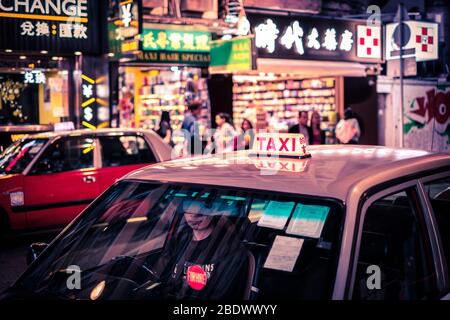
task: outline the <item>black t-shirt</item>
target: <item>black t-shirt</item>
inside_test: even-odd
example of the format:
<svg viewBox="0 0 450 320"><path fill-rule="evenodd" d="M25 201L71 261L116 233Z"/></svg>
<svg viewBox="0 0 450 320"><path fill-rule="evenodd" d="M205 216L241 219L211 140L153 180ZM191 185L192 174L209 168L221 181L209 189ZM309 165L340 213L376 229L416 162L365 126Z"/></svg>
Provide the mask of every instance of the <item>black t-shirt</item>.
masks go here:
<svg viewBox="0 0 450 320"><path fill-rule="evenodd" d="M249 254L236 235L231 232L227 232L227 228L215 229L208 238L198 241L193 240L191 232L183 232L178 239L167 246L164 254L165 266L165 272L162 280L164 284L164 295L169 298L182 299L229 299L233 298L242 299L247 286L248 270L248 260Z"/></svg>

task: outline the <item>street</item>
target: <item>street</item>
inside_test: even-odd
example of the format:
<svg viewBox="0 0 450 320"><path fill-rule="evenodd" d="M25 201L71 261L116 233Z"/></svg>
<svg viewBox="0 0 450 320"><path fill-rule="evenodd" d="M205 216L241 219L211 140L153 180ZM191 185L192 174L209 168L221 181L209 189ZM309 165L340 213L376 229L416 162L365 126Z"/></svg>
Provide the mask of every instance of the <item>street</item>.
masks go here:
<svg viewBox="0 0 450 320"><path fill-rule="evenodd" d="M450 1L434 0L65 0L0 0L0 302L15 300L102 301L106 300L231 301L376 300L450 300ZM164 314L207 317L216 312L218 316L281 314L282 305L267 304L248 309L238 305L169 307L159 304ZM63 316L51 308L39 308Z"/></svg>
<svg viewBox="0 0 450 320"><path fill-rule="evenodd" d="M37 234L11 237L0 240L0 293L4 292L8 287L14 283L14 282L26 268L26 256L29 245L35 242L49 242L56 235L53 233L45 233L41 234Z"/></svg>

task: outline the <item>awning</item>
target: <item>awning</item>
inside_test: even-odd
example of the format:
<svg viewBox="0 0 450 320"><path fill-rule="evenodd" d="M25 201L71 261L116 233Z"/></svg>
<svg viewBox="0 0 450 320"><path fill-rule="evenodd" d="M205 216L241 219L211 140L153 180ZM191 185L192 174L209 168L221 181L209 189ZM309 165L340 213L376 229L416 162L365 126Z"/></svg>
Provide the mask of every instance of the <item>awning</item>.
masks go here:
<svg viewBox="0 0 450 320"><path fill-rule="evenodd" d="M257 58L257 68L254 72L258 73L295 74L296 76L308 78L311 77L334 76L344 76L363 77L367 76L367 71L377 65L371 65L354 62L317 61L315 60L299 60L277 59ZM373 71L368 73L373 74Z"/></svg>

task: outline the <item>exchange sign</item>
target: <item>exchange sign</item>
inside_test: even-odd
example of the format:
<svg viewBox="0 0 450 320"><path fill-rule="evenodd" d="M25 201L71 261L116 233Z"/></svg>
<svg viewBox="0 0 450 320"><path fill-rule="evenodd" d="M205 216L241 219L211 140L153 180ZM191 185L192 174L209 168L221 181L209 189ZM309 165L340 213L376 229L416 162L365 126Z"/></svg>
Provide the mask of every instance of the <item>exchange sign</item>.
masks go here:
<svg viewBox="0 0 450 320"><path fill-rule="evenodd" d="M85 53L98 53L99 13L99 2L84 0L0 0L0 49L7 49L27 51L34 51L45 50L52 53L71 53L78 51Z"/></svg>

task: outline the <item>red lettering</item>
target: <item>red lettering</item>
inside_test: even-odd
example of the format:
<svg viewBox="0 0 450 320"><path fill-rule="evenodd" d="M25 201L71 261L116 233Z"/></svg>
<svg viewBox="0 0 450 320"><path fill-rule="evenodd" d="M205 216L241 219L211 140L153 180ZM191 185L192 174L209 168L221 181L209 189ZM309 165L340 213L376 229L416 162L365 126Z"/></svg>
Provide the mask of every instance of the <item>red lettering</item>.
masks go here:
<svg viewBox="0 0 450 320"><path fill-rule="evenodd" d="M444 124L447 122L450 115L450 106L449 102L450 98L450 91L445 94L443 92L439 92L436 96L434 100L435 100L435 115L436 121L440 124Z"/></svg>
<svg viewBox="0 0 450 320"><path fill-rule="evenodd" d="M300 148L302 148L304 154L306 154L306 146L304 145Z"/></svg>
<svg viewBox="0 0 450 320"><path fill-rule="evenodd" d="M279 138L280 141L282 145L281 146L279 151L283 151L284 148L286 150L284 151L289 151L287 147L287 143L289 140L289 138L283 139L284 138Z"/></svg>
<svg viewBox="0 0 450 320"><path fill-rule="evenodd" d="M263 150L263 142L267 139L264 137L259 137L258 135L257 140L258 141L260 142L259 150Z"/></svg>
<svg viewBox="0 0 450 320"><path fill-rule="evenodd" d="M285 170L289 171L289 169L287 167L289 163L285 162L287 163L280 162L280 170Z"/></svg>
<svg viewBox="0 0 450 320"><path fill-rule="evenodd" d="M428 110L428 121L426 122L430 122L436 115L436 92L434 89L427 92L428 100L427 106L426 107Z"/></svg>
<svg viewBox="0 0 450 320"><path fill-rule="evenodd" d="M411 113L418 115L424 119L428 112L427 123L435 119L440 124L445 124L450 116L450 91L446 92L448 93L440 92L436 93L436 89L433 89L426 92L426 97L420 97L416 98L418 106L418 110L411 111Z"/></svg>
<svg viewBox="0 0 450 320"><path fill-rule="evenodd" d="M296 147L296 139L295 138L290 140L292 140L292 149L290 150L294 151L297 149L295 149Z"/></svg>
<svg viewBox="0 0 450 320"><path fill-rule="evenodd" d="M412 113L416 114L422 117L424 117L426 113L425 102L425 98L423 97L419 97L421 98L416 98L417 102L419 106L419 109L414 111L412 111Z"/></svg>
<svg viewBox="0 0 450 320"><path fill-rule="evenodd" d="M270 150L276 151L275 144L273 138L269 138L269 140L267 146L267 151L272 151Z"/></svg>
<svg viewBox="0 0 450 320"><path fill-rule="evenodd" d="M306 144L306 140L304 136L303 135L300 139L299 137L300 143L301 144L303 145Z"/></svg>

